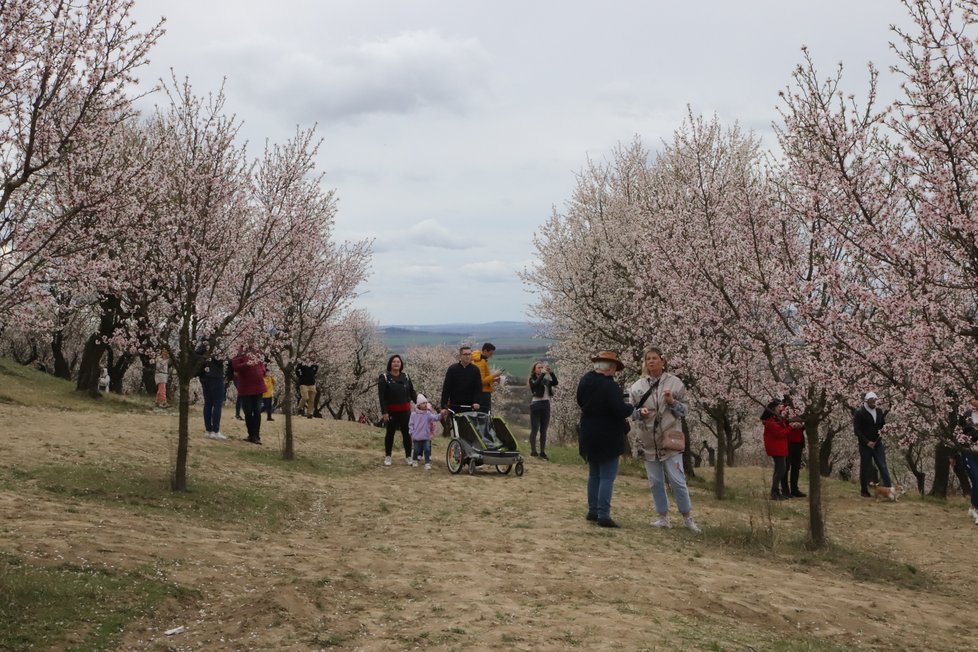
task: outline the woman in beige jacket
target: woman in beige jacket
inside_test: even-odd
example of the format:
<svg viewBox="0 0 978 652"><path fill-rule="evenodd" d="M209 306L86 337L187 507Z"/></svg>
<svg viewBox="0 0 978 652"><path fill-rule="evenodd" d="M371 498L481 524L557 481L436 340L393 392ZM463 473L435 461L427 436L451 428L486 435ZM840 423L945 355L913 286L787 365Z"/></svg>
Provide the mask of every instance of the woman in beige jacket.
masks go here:
<svg viewBox="0 0 978 652"><path fill-rule="evenodd" d="M629 389L631 403L638 409L638 427L634 433L633 452L644 461L658 519L653 522L652 526L666 528L670 526L668 515L669 502L665 487L665 476L668 475L677 507L684 519L684 526L695 533L701 532L691 514L692 507L688 488L686 482L681 451L667 449L665 445L666 433L673 431L681 431L681 421L687 411L685 386L679 378L665 371L665 361L661 350L653 347L646 350L643 358L642 375Z"/></svg>

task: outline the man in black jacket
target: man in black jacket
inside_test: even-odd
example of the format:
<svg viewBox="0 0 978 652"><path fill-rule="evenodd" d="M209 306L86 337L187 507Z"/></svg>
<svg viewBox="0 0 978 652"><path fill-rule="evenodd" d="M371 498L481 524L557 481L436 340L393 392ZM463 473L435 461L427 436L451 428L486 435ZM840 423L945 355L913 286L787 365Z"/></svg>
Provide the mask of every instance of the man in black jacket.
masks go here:
<svg viewBox="0 0 978 652"><path fill-rule="evenodd" d="M464 405L467 409L470 405L472 410L479 410L479 401L482 391L482 378L480 372L476 366L472 364L472 351L470 346L462 346L459 350L459 362L451 365L446 373L443 385L440 404L442 409L448 408L457 412L461 410Z"/></svg>
<svg viewBox="0 0 978 652"><path fill-rule="evenodd" d="M594 369L583 376L578 383L576 399L581 411L579 441L579 451L590 467L587 488L588 510L586 518L603 527L620 527L611 517L611 504L614 482L617 474L619 458L625 451L625 418L633 414L634 407L624 401L622 389L613 377L625 367L615 351L602 351L592 358Z"/></svg>
<svg viewBox="0 0 978 652"><path fill-rule="evenodd" d="M298 364L295 369L299 388L300 404L304 409L304 413L307 418L312 419L315 411L316 385L316 377L318 373L318 366L315 353L310 353L307 361Z"/></svg>
<svg viewBox="0 0 978 652"><path fill-rule="evenodd" d="M853 428L858 441L860 457L860 475L861 497L871 497L868 485L874 462L879 473L883 486L891 487L892 485L886 462L884 442L881 437L881 431L885 425L885 414L882 409L877 407L878 396L873 392L868 392L864 398L864 404L853 413Z"/></svg>

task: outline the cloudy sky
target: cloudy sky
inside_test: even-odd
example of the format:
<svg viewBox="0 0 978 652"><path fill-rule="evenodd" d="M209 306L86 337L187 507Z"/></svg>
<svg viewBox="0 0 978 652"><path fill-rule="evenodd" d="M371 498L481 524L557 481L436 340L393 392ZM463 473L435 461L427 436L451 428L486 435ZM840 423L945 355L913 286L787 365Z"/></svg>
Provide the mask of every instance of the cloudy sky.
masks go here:
<svg viewBox="0 0 978 652"><path fill-rule="evenodd" d="M638 135L652 150L681 123L687 108L754 129L773 147L770 125L777 117L777 92L786 86L806 44L825 73L844 61L853 92L864 90L868 60L885 69L891 62L889 24L907 22L898 0L699 0L690 3L667 0L277 0L137 0L135 18L146 25L165 15L167 32L152 54L152 64L141 76L147 86L173 72L189 78L198 95L218 89L224 80L229 109L239 117L252 154L258 154L265 140L285 141L301 126L317 125L323 141L319 162L340 199L337 234L341 239L375 239L372 275L357 303L384 325L523 320L533 299L516 275L533 260L532 238L538 227L571 196L575 176L589 158L602 160L613 147Z"/></svg>

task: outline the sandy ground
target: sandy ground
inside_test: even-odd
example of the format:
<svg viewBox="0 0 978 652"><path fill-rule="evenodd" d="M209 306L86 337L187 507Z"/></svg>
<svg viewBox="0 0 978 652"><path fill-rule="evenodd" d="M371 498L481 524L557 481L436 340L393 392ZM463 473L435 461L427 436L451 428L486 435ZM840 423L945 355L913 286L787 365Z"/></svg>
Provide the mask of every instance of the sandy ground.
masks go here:
<svg viewBox="0 0 978 652"><path fill-rule="evenodd" d="M276 526L255 522L208 522L161 510L136 509L107 500L80 499L48 492L28 481L14 491L0 491L0 549L36 563L93 563L119 569L155 569L162 578L199 590L199 598L169 603L127 629L120 650L508 649L735 650L795 649L962 650L974 622L972 585L978 528L966 521L962 499L943 506L908 496L896 505L860 500L855 489L835 492L827 504L831 539L852 548L874 550L935 580L925 589L912 590L870 580L858 581L836 564L795 563L790 552L771 554L729 544L730 529L766 522L764 500L717 503L701 488L694 489L694 509L705 533L699 537L679 528L654 530L646 481L637 475L619 477L613 507L622 529L601 529L585 521L585 467L528 460L525 477L501 476L491 470L451 476L444 465L445 440L436 441L434 471L406 467L395 443L395 466L382 468L382 434L370 426L297 419L296 435L298 455L338 465L335 473L312 472L247 457L255 448L241 441L217 442L204 439L193 411L190 479L254 487L301 498L301 507ZM165 484L175 447L176 418L172 413L110 414L36 410L4 405L0 407L1 473L48 464L94 463L142 468ZM805 532L804 504L777 506L769 523L787 540ZM733 483L762 492L768 471L756 468L731 470ZM284 425L281 417L263 425L264 455L274 458ZM225 433L241 438L244 424L225 415ZM166 638L164 630L183 625L186 632Z"/></svg>

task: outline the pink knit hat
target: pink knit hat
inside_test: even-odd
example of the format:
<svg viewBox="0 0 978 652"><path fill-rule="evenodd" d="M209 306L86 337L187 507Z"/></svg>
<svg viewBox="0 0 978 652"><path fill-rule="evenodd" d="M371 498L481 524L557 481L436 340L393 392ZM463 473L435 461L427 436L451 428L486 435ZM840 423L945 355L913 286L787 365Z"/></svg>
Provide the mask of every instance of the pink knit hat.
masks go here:
<svg viewBox="0 0 978 652"><path fill-rule="evenodd" d="M422 404L429 403L428 399L422 394L418 392L416 400L416 405L420 407Z"/></svg>

